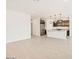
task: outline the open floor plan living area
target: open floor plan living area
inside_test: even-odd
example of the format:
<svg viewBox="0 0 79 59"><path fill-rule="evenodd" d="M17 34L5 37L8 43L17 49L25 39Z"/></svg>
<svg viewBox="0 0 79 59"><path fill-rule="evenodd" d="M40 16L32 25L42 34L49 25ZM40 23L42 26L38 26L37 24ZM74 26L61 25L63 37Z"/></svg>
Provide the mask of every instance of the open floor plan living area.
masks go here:
<svg viewBox="0 0 79 59"><path fill-rule="evenodd" d="M6 36L7 40L6 41L6 59L72 59L72 24L71 26L72 20L72 0L6 0L6 34L7 32Z"/></svg>

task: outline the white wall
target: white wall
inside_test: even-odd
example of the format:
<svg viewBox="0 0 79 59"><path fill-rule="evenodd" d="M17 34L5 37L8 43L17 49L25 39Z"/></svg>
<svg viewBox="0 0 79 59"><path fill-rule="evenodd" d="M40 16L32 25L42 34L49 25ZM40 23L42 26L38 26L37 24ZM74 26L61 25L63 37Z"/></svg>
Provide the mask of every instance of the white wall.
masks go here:
<svg viewBox="0 0 79 59"><path fill-rule="evenodd" d="M32 30L33 32L32 31L33 35L38 36L40 36L40 18L34 18L36 19L32 19Z"/></svg>
<svg viewBox="0 0 79 59"><path fill-rule="evenodd" d="M6 35L7 39L7 43L10 42L14 42L15 41L27 39L31 38L31 19L30 15L28 15L24 13L18 12L11 10L7 10L6 13L6 22L7 22L6 26L6 30L7 34L6 33L7 37Z"/></svg>

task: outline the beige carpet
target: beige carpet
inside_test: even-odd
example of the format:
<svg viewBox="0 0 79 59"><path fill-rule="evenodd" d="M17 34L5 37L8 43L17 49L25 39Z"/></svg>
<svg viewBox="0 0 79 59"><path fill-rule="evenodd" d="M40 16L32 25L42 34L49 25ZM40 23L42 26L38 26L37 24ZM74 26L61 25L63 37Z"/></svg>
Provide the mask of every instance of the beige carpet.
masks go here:
<svg viewBox="0 0 79 59"><path fill-rule="evenodd" d="M7 44L7 48L6 53L7 57L14 57L16 59L72 59L72 53L71 49L72 51L71 43L71 39L66 40L58 39L49 38L43 37L37 37L33 36L32 39L28 39L24 40L11 43L9 43Z"/></svg>

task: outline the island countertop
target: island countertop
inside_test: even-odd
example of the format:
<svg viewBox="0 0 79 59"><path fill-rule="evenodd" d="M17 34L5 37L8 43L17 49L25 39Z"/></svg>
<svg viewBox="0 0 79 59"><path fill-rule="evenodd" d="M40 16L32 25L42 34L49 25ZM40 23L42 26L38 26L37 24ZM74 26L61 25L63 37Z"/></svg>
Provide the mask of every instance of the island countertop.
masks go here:
<svg viewBox="0 0 79 59"><path fill-rule="evenodd" d="M70 28L68 27L54 27L51 29L56 29L67 30Z"/></svg>

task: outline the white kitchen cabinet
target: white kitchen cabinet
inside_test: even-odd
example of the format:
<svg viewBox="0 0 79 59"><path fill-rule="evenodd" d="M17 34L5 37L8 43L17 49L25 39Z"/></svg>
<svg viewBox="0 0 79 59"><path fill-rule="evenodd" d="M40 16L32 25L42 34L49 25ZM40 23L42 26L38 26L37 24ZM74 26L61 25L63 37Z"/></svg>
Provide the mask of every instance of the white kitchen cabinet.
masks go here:
<svg viewBox="0 0 79 59"><path fill-rule="evenodd" d="M67 39L66 36L67 31L65 30L58 30L54 29L56 30L47 30L47 37L60 39Z"/></svg>

